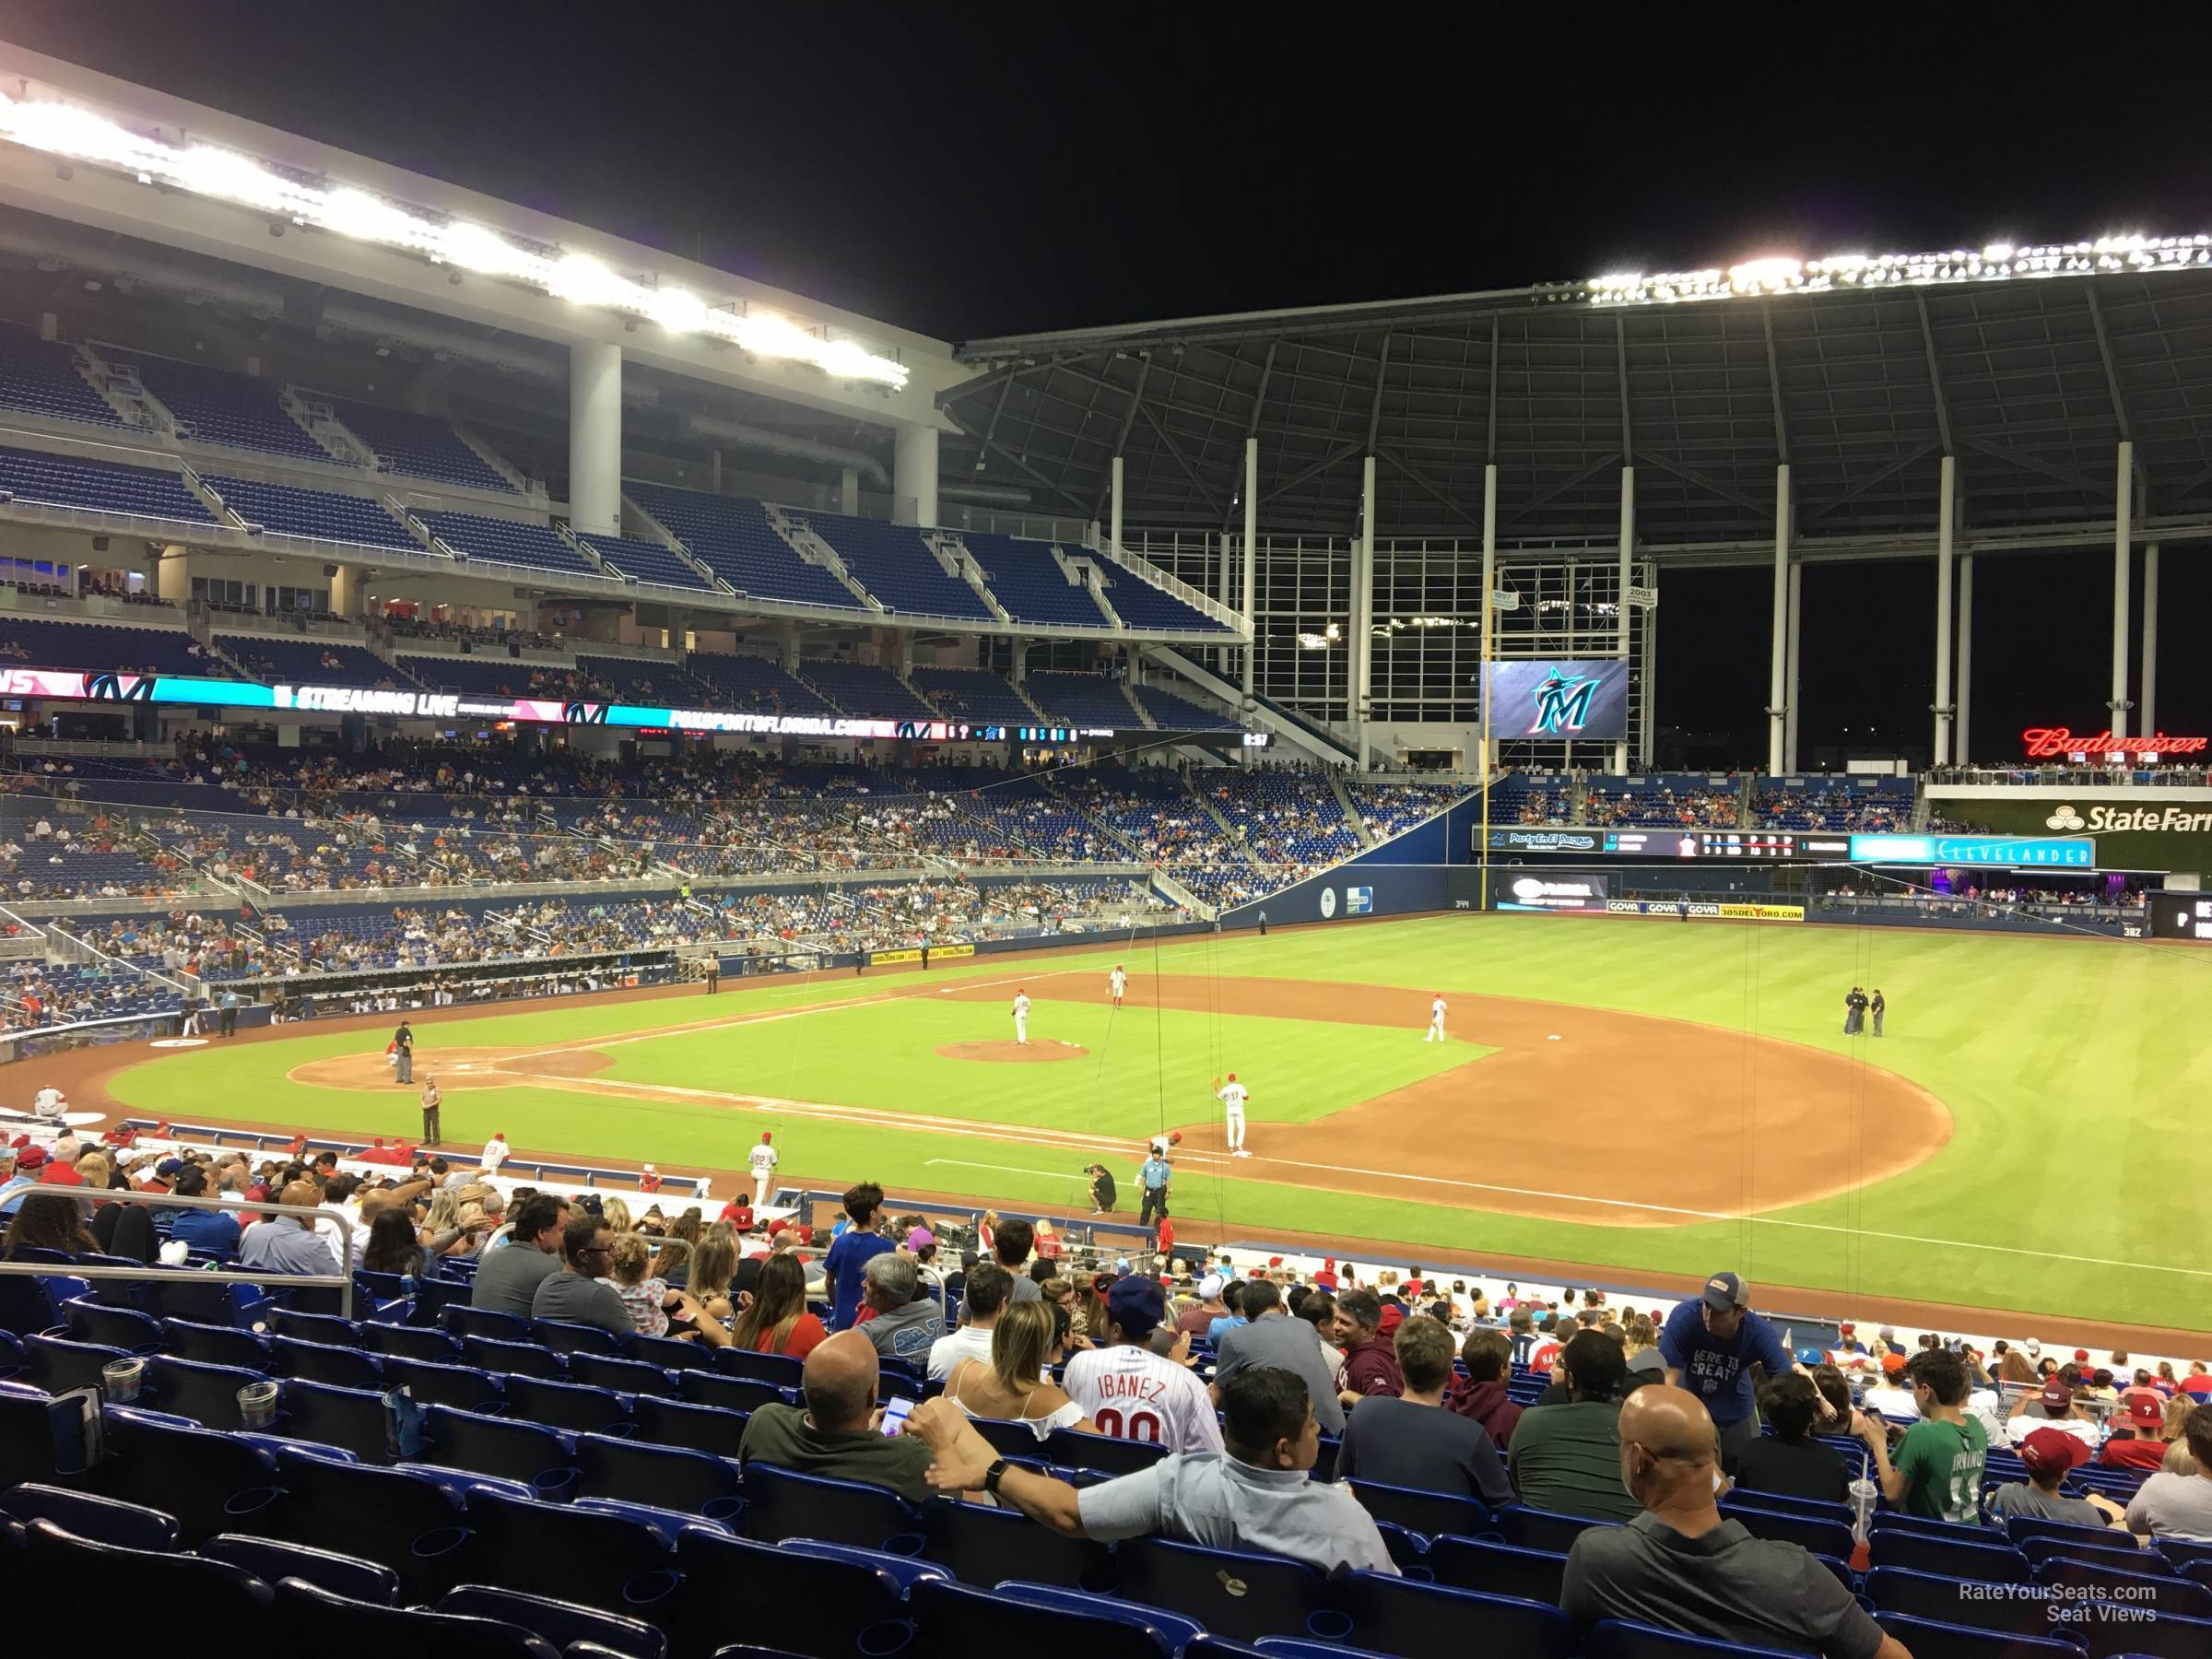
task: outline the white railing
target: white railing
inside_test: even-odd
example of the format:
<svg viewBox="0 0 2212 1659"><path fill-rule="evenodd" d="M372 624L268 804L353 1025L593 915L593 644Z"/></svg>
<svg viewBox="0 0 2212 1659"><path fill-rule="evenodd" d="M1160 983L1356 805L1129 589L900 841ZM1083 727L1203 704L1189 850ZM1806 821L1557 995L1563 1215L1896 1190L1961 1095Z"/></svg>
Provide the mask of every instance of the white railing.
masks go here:
<svg viewBox="0 0 2212 1659"><path fill-rule="evenodd" d="M1229 628L1241 639L1249 640L1250 630L1246 618L1124 546L1112 546L1102 535L1097 551L1150 584L1159 588Z"/></svg>

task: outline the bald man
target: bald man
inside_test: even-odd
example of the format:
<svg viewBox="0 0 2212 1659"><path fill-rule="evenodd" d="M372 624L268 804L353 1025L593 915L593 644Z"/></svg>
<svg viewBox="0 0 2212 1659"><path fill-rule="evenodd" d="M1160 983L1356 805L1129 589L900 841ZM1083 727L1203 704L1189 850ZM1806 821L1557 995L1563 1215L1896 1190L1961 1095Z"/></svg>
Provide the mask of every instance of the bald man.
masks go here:
<svg viewBox="0 0 2212 1659"><path fill-rule="evenodd" d="M312 1213L305 1216L271 1215L244 1230L240 1245L238 1266L249 1271L338 1277L340 1268L337 1246L318 1229ZM322 1199L322 1192L312 1182L302 1179L287 1185L277 1196L279 1205L314 1211Z"/></svg>
<svg viewBox="0 0 2212 1659"><path fill-rule="evenodd" d="M932 1495L925 1476L933 1459L930 1450L918 1435L886 1437L880 1432L883 1413L876 1405L880 1357L863 1331L851 1329L819 1343L806 1358L803 1373L804 1409L775 1404L755 1407L740 1442L740 1461L886 1487L917 1503Z"/></svg>
<svg viewBox="0 0 2212 1659"><path fill-rule="evenodd" d="M1583 1635L1607 1618L1640 1621L1710 1640L1752 1646L1786 1647L1817 1653L1828 1659L1912 1659L1908 1649L1879 1628L1826 1567L1800 1546L1756 1538L1738 1521L1723 1519L1717 1508L1718 1440L1712 1420L1698 1396L1679 1387L1650 1383L1630 1394L1618 1414L1621 1480L1643 1510L1625 1526L1589 1528L1575 1540L1565 1571L1559 1606Z"/></svg>

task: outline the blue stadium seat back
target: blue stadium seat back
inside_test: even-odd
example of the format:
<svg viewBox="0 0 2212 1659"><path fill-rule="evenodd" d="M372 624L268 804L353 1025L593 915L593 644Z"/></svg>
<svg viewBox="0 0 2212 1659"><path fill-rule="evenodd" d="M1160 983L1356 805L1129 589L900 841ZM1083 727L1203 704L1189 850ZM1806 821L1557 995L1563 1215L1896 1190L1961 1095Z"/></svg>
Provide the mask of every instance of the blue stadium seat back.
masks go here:
<svg viewBox="0 0 2212 1659"><path fill-rule="evenodd" d="M559 1472L572 1472L570 1451L562 1437L552 1430L530 1422L432 1406L426 1423L429 1441L421 1461L542 1485Z"/></svg>
<svg viewBox="0 0 2212 1659"><path fill-rule="evenodd" d="M511 1342L528 1341L531 1322L524 1318L491 1309L479 1309L463 1302L447 1305L439 1314L439 1323L450 1334L458 1338L479 1336Z"/></svg>
<svg viewBox="0 0 2212 1659"><path fill-rule="evenodd" d="M668 1638L649 1623L561 1600L477 1584L458 1586L438 1600L437 1612L492 1620L529 1631L564 1653L571 1653L573 1643L587 1642L628 1659L666 1659Z"/></svg>
<svg viewBox="0 0 2212 1659"><path fill-rule="evenodd" d="M1325 1482L1334 1481L1335 1477L1336 1463L1341 1448L1341 1438L1324 1434L1318 1436L1316 1460L1310 1474L1312 1478Z"/></svg>
<svg viewBox="0 0 2212 1659"><path fill-rule="evenodd" d="M357 1347L341 1347L282 1336L269 1338L271 1366L277 1375L343 1388L361 1390L381 1389L382 1381L378 1357Z"/></svg>
<svg viewBox="0 0 2212 1659"><path fill-rule="evenodd" d="M2037 1632L2011 1632L1918 1618L1879 1610L1875 1618L1884 1632L1896 1638L1917 1659L2081 1659L2083 1645L2053 1633L2066 1628L2045 1619Z"/></svg>
<svg viewBox="0 0 2212 1659"><path fill-rule="evenodd" d="M1368 1649L1295 1639L1268 1638L1253 1644L1239 1643L1210 1636L1201 1637L1184 1647L1184 1659L1225 1659L1229 1656L1261 1655L1265 1659L1382 1659Z"/></svg>
<svg viewBox="0 0 2212 1659"><path fill-rule="evenodd" d="M1041 1442L1030 1426L1018 1421L974 1418L969 1425L995 1451L1009 1457L1036 1458L1044 1456L1044 1442Z"/></svg>
<svg viewBox="0 0 2212 1659"><path fill-rule="evenodd" d="M1392 1559L1406 1576L1433 1582L1433 1576L1427 1563L1430 1542L1427 1536L1392 1522L1377 1520L1373 1524Z"/></svg>
<svg viewBox="0 0 2212 1659"><path fill-rule="evenodd" d="M1724 1659L1731 1654L1745 1659L1795 1659L1798 1650L1747 1645L1697 1637L1632 1621L1607 1619L1595 1624L1583 1641L1582 1659Z"/></svg>
<svg viewBox="0 0 2212 1659"><path fill-rule="evenodd" d="M724 1346L712 1351L712 1369L726 1376L750 1379L782 1387L798 1387L803 1380L804 1361L790 1356L757 1353Z"/></svg>
<svg viewBox="0 0 2212 1659"><path fill-rule="evenodd" d="M1194 1620L1212 1633L1247 1641L1271 1635L1343 1640L1347 1632L1332 1610L1331 1590L1323 1575L1310 1565L1276 1556L1150 1537L1129 1540L1116 1548L1120 1594L1126 1599L1167 1610Z"/></svg>
<svg viewBox="0 0 2212 1659"><path fill-rule="evenodd" d="M227 1324L213 1324L167 1316L159 1322L164 1350L176 1357L209 1364L236 1366L265 1372L270 1370L270 1339L252 1331Z"/></svg>
<svg viewBox="0 0 2212 1659"><path fill-rule="evenodd" d="M1761 1491L1738 1486L1722 1501L1720 1507L1724 1516L1739 1506L1747 1505L1769 1512L1806 1516L1813 1519L1832 1521L1847 1525L1852 1524L1854 1517L1850 1504L1801 1498L1786 1494Z"/></svg>
<svg viewBox="0 0 2212 1659"><path fill-rule="evenodd" d="M726 1458L737 1458L749 1414L641 1394L632 1402L637 1441L654 1444L678 1447Z"/></svg>
<svg viewBox="0 0 2212 1659"><path fill-rule="evenodd" d="M1495 1518L1497 1530L1506 1542L1524 1547L1565 1552L1571 1549L1574 1539L1590 1527L1616 1524L1534 1508L1513 1503L1500 1510Z"/></svg>
<svg viewBox="0 0 2212 1659"><path fill-rule="evenodd" d="M2201 1659L2212 1651L2212 1620L2162 1612L2150 1621L2134 1618L2094 1620L2085 1628L2091 1659L2122 1659L2125 1656L2138 1656L2142 1659Z"/></svg>
<svg viewBox="0 0 2212 1659"><path fill-rule="evenodd" d="M65 1324L61 1310L62 1298L57 1294L57 1281L45 1276L0 1275L0 1328L22 1337Z"/></svg>
<svg viewBox="0 0 2212 1659"><path fill-rule="evenodd" d="M686 1401L731 1410L749 1412L764 1405L795 1403L795 1382L788 1386L760 1380L723 1374L718 1371L695 1371L678 1372L680 1396Z"/></svg>
<svg viewBox="0 0 2212 1659"><path fill-rule="evenodd" d="M1444 1650L1456 1631L1462 1642L1469 1630L1482 1630L1486 1648L1521 1659L1566 1659L1576 1651L1573 1629L1558 1607L1540 1601L1484 1594L1367 1571L1347 1573L1336 1586L1337 1605L1351 1621L1347 1644L1410 1659L1422 1659Z"/></svg>
<svg viewBox="0 0 2212 1659"><path fill-rule="evenodd" d="M745 1510L742 1527L747 1537L769 1544L794 1538L817 1539L904 1556L922 1555L926 1540L924 1513L886 1488L785 1470L756 1461L747 1463L744 1472Z"/></svg>
<svg viewBox="0 0 2212 1659"><path fill-rule="evenodd" d="M220 1534L200 1542L194 1553L236 1566L272 1584L293 1577L347 1599L385 1606L397 1605L401 1588L398 1573L380 1563L298 1543L241 1534Z"/></svg>
<svg viewBox="0 0 2212 1659"><path fill-rule="evenodd" d="M127 1587L133 1600L147 1606L190 1607L195 1616L210 1621L209 1627L249 1639L261 1630L274 1594L269 1585L250 1573L227 1563L186 1553L135 1550L80 1538L47 1520L24 1523L21 1567L34 1583L104 1583Z"/></svg>
<svg viewBox="0 0 2212 1659"><path fill-rule="evenodd" d="M161 1322L136 1309L113 1306L88 1297L72 1299L63 1307L70 1336L76 1340L122 1347L141 1354L161 1347L164 1339Z"/></svg>
<svg viewBox="0 0 2212 1659"><path fill-rule="evenodd" d="M343 1289L331 1286L270 1287L265 1293L272 1306L269 1311L286 1310L331 1317L346 1318L346 1303ZM357 1295L354 1300L352 1318L366 1317L368 1312L364 1299Z"/></svg>
<svg viewBox="0 0 2212 1659"><path fill-rule="evenodd" d="M2026 1583L2032 1574L2027 1558L1992 1531L1983 1535L1990 1542L1979 1543L1934 1536L1915 1530L1877 1526L1870 1532L1870 1560L1874 1566L1896 1566L1962 1579L1998 1583Z"/></svg>
<svg viewBox="0 0 2212 1659"><path fill-rule="evenodd" d="M385 1462L390 1453L384 1398L376 1389L358 1388L305 1381L288 1381L284 1385L285 1432L295 1438L341 1448L368 1462Z"/></svg>
<svg viewBox="0 0 2212 1659"><path fill-rule="evenodd" d="M1945 1521L1912 1515L1895 1510L1877 1510L1871 1522L1870 1533L1890 1532L1943 1541L2003 1545L2009 1540L1996 1529L1976 1523Z"/></svg>
<svg viewBox="0 0 2212 1659"><path fill-rule="evenodd" d="M1488 1508L1474 1498L1409 1488L1360 1479L1354 1482L1352 1492L1372 1517L1392 1522L1429 1537L1451 1534L1470 1535L1490 1528L1493 1519Z"/></svg>
<svg viewBox="0 0 2212 1659"><path fill-rule="evenodd" d="M504 1389L509 1414L522 1419L565 1430L599 1433L615 1425L628 1425L629 1414L625 1400L610 1390L523 1375L510 1376Z"/></svg>
<svg viewBox="0 0 2212 1659"><path fill-rule="evenodd" d="M1112 1588L1115 1562L1108 1547L1087 1539L1070 1538L1030 1522L1017 1511L962 1502L932 1507L924 1512L927 1529L924 1555L963 1583L986 1589L1005 1578L1093 1592Z"/></svg>
<svg viewBox="0 0 2212 1659"><path fill-rule="evenodd" d="M601 1354L578 1352L569 1356L569 1377L574 1382L627 1394L676 1397L679 1392L676 1376L651 1362Z"/></svg>
<svg viewBox="0 0 2212 1659"><path fill-rule="evenodd" d="M289 1450L278 1454L278 1476L285 1492L278 1526L263 1530L328 1550L382 1562L400 1571L406 1594L415 1600L429 1597L454 1582L442 1571L465 1537L462 1503L434 1482L410 1471L340 1462L311 1452Z"/></svg>
<svg viewBox="0 0 2212 1659"><path fill-rule="evenodd" d="M805 1542L767 1545L700 1526L681 1532L676 1542L676 1560L682 1581L674 1607L653 1622L668 1632L678 1656L707 1654L747 1641L801 1642L818 1659L891 1653L912 1640L905 1604L906 1583L885 1559ZM805 1610L805 1616L773 1619L765 1630L757 1611L761 1605Z"/></svg>
<svg viewBox="0 0 2212 1659"><path fill-rule="evenodd" d="M634 1334L628 1339L626 1349L628 1356L673 1372L691 1369L706 1369L712 1366L713 1354L718 1351L698 1343Z"/></svg>
<svg viewBox="0 0 2212 1659"><path fill-rule="evenodd" d="M2046 1635L2052 1627L2047 1605L2041 1598L2023 1595L1988 1596L1985 1586L1952 1577L1898 1567L1877 1566L1865 1575L1865 1590L1876 1611L1936 1623L2028 1636Z"/></svg>
<svg viewBox="0 0 2212 1659"><path fill-rule="evenodd" d="M80 1537L129 1549L168 1552L179 1547L181 1527L171 1514L138 1504L41 1483L23 1483L0 1493L0 1511L25 1524L46 1520Z"/></svg>
<svg viewBox="0 0 2212 1659"><path fill-rule="evenodd" d="M462 1338L461 1363L492 1373L559 1381L567 1377L566 1357L534 1344L469 1335Z"/></svg>
<svg viewBox="0 0 2212 1659"><path fill-rule="evenodd" d="M531 1482L479 1473L476 1471L421 1462L400 1462L392 1467L436 1484L464 1508L475 1496L485 1493L521 1499L538 1498L540 1489Z"/></svg>
<svg viewBox="0 0 2212 1659"><path fill-rule="evenodd" d="M460 1358L460 1343L443 1330L427 1326L375 1321L361 1325L359 1335L367 1348L388 1359L396 1358L432 1364L455 1365ZM304 1334L285 1330L287 1335Z"/></svg>
<svg viewBox="0 0 2212 1659"><path fill-rule="evenodd" d="M735 1514L740 1483L736 1467L718 1457L690 1451L634 1442L627 1439L586 1433L574 1437L574 1465L580 1473L576 1490L580 1496L623 1499L718 1518Z"/></svg>
<svg viewBox="0 0 2212 1659"><path fill-rule="evenodd" d="M2118 1535L2112 1529L2028 1516L2013 1516L2005 1521L2005 1535L2013 1543L2024 1547L2030 1539L2069 1541L2093 1547L2109 1547Z"/></svg>
<svg viewBox="0 0 2212 1659"><path fill-rule="evenodd" d="M178 1519L184 1547L194 1547L201 1538L221 1532L248 1530L269 1520L281 1495L275 1456L239 1437L163 1420L159 1415L111 1406L105 1412L108 1455L88 1477L94 1488L112 1497L169 1511ZM0 1438L6 1438L6 1419L0 1418Z"/></svg>
<svg viewBox="0 0 2212 1659"><path fill-rule="evenodd" d="M2105 1601L2124 1602L2131 1606L2155 1606L2159 1613L2212 1620L2212 1590L2194 1580L2167 1572L2131 1571L2075 1557L2062 1557L2044 1561L2034 1571L2035 1583L2077 1591L2088 1590Z"/></svg>
<svg viewBox="0 0 2212 1659"><path fill-rule="evenodd" d="M1770 1510L1755 1501L1754 1494L1746 1500L1731 1504L1724 1512L1726 1517L1740 1522L1755 1537L1796 1544L1816 1554L1849 1558L1855 1544L1852 1527L1842 1523Z"/></svg>
<svg viewBox="0 0 2212 1659"><path fill-rule="evenodd" d="M468 1543L461 1556L465 1582L491 1583L534 1594L559 1597L650 1621L678 1587L675 1556L653 1529L615 1514L572 1509L565 1505L478 1494L467 1505Z"/></svg>
<svg viewBox="0 0 2212 1659"><path fill-rule="evenodd" d="M200 1274L180 1273L147 1282L156 1309L160 1315L205 1324L244 1326L251 1323L247 1311L263 1300L255 1288L210 1278Z"/></svg>
<svg viewBox="0 0 2212 1659"><path fill-rule="evenodd" d="M921 1653L982 1652L993 1641L1004 1642L1014 1652L1056 1651L1061 1645L1082 1653L1086 1659L1171 1659L1182 1641L1195 1633L1189 1621L1161 1610L1041 1586L981 1589L947 1579L916 1584L909 1597Z"/></svg>
<svg viewBox="0 0 2212 1659"><path fill-rule="evenodd" d="M527 1339L563 1354L594 1353L620 1358L624 1351L624 1337L599 1326L547 1320L533 1320L528 1328Z"/></svg>
<svg viewBox="0 0 2212 1659"><path fill-rule="evenodd" d="M2017 1546L2035 1568L2053 1559L2070 1559L2133 1573L2173 1575L2180 1570L2156 1550L2136 1547L2123 1532L2108 1531L2103 1534L2104 1543L2086 1543L2068 1539L2030 1538L2019 1541Z"/></svg>
<svg viewBox="0 0 2212 1659"><path fill-rule="evenodd" d="M1447 1535L1431 1539L1426 1561L1435 1583L1469 1591L1558 1603L1567 1558L1564 1551L1531 1549L1482 1538Z"/></svg>
<svg viewBox="0 0 2212 1659"><path fill-rule="evenodd" d="M278 1583L276 1606L289 1628L331 1632L329 1639L317 1643L335 1659L362 1659L371 1654L466 1654L471 1659L563 1659L559 1649L517 1626L415 1606L385 1606L342 1597L298 1577Z"/></svg>
<svg viewBox="0 0 2212 1659"><path fill-rule="evenodd" d="M568 1508L613 1515L645 1527L656 1535L665 1546L672 1549L678 1535L688 1528L717 1531L734 1535L737 1530L736 1518L742 1510L742 1499L717 1500L713 1516L688 1512L669 1505L642 1502L631 1500L578 1495L566 1500Z"/></svg>
<svg viewBox="0 0 2212 1659"><path fill-rule="evenodd" d="M53 1394L86 1388L100 1389L103 1368L110 1362L133 1358L127 1349L105 1345L77 1342L63 1337L40 1335L23 1338L24 1379Z"/></svg>
<svg viewBox="0 0 2212 1659"><path fill-rule="evenodd" d="M469 1411L503 1408L504 1394L499 1379L473 1367L386 1355L382 1362L385 1388L406 1387L411 1399L424 1405L439 1405Z"/></svg>
<svg viewBox="0 0 2212 1659"><path fill-rule="evenodd" d="M190 1418L208 1429L230 1432L242 1427L237 1394L241 1387L267 1381L261 1373L241 1368L210 1364L159 1355L147 1361L147 1377L155 1403L164 1411Z"/></svg>
<svg viewBox="0 0 2212 1659"><path fill-rule="evenodd" d="M350 1322L339 1316L301 1312L288 1308L272 1309L267 1321L275 1334L301 1340L340 1347L355 1347L367 1333L368 1324Z"/></svg>
<svg viewBox="0 0 2212 1659"><path fill-rule="evenodd" d="M2212 1563L2212 1543L2169 1538L2159 1541L2156 1547L2159 1552L2171 1562L2183 1567Z"/></svg>
<svg viewBox="0 0 2212 1659"><path fill-rule="evenodd" d="M406 1322L412 1326L443 1328L442 1316L446 1309L453 1306L467 1306L473 1288L468 1281L434 1277L418 1278L415 1302Z"/></svg>
<svg viewBox="0 0 2212 1659"><path fill-rule="evenodd" d="M1115 1475L1136 1473L1151 1466L1168 1453L1164 1446L1152 1442L1126 1440L1065 1428L1054 1430L1044 1444L1043 1454L1053 1463L1077 1468L1098 1469Z"/></svg>

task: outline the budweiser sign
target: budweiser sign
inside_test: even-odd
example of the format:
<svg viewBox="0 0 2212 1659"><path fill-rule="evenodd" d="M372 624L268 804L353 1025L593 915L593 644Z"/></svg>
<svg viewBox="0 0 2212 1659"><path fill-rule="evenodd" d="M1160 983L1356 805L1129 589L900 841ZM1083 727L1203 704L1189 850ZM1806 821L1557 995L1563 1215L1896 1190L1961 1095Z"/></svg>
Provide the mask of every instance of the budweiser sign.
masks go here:
<svg viewBox="0 0 2212 1659"><path fill-rule="evenodd" d="M2212 741L2204 735L2172 735L2162 733L2136 737L2116 736L2108 729L2095 735L2076 735L2069 727L2030 727L2022 734L2029 758L2059 758L2077 754L2103 755L2152 754L2167 756L2204 753Z"/></svg>

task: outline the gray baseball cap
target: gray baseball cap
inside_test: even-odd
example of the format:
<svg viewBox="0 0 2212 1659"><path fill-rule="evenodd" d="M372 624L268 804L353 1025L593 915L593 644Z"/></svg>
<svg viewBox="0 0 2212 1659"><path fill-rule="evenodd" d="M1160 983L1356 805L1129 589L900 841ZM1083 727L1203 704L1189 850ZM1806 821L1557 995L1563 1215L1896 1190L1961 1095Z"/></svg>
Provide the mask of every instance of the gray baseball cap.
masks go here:
<svg viewBox="0 0 2212 1659"><path fill-rule="evenodd" d="M1719 1312L1728 1312L1735 1309L1747 1307L1749 1300L1748 1287L1739 1276L1732 1272L1719 1272L1709 1277L1702 1288L1702 1299L1705 1304Z"/></svg>

